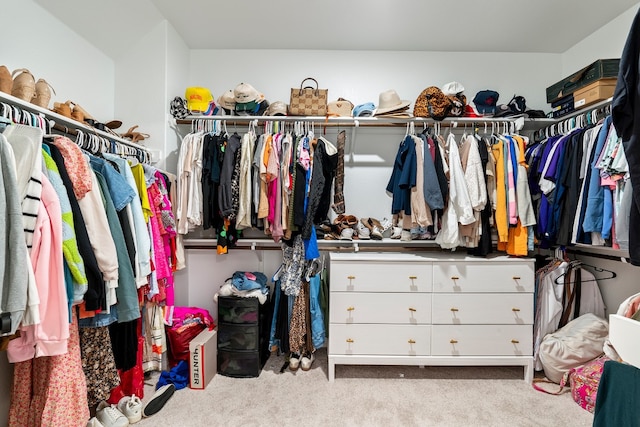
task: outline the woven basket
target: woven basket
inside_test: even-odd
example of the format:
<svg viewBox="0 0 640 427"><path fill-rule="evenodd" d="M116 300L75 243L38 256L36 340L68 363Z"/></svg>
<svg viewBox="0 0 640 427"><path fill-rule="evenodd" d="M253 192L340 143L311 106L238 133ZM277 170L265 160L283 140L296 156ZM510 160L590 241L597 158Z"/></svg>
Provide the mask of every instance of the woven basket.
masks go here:
<svg viewBox="0 0 640 427"><path fill-rule="evenodd" d="M13 79L10 72L7 67L3 65L4 66L0 66L0 91L5 92L3 93L11 94L12 89Z"/></svg>
<svg viewBox="0 0 640 427"><path fill-rule="evenodd" d="M26 69L17 69L12 72L13 79L13 83L12 88L11 95L28 102L32 101L36 94L35 81L34 76Z"/></svg>

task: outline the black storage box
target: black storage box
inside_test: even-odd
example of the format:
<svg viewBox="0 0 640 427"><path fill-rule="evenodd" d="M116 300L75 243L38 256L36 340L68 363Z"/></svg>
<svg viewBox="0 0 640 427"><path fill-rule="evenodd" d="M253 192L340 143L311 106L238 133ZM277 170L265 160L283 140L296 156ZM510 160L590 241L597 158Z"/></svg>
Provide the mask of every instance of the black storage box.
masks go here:
<svg viewBox="0 0 640 427"><path fill-rule="evenodd" d="M574 101L574 97L572 93L566 96L555 101L551 104L552 110L552 117L557 118L572 112L575 110Z"/></svg>
<svg viewBox="0 0 640 427"><path fill-rule="evenodd" d="M548 103L552 103L560 98L564 97L589 84L600 79L607 78L617 78L619 69L620 58L616 59L602 59L598 60L584 68L554 84L546 89L546 97Z"/></svg>
<svg viewBox="0 0 640 427"><path fill-rule="evenodd" d="M270 355L269 340L273 307L273 302L270 297L264 304L260 304L257 298L244 298L232 296L219 296L218 301L218 331L217 335L218 341L218 374L233 377L245 378L258 377Z"/></svg>

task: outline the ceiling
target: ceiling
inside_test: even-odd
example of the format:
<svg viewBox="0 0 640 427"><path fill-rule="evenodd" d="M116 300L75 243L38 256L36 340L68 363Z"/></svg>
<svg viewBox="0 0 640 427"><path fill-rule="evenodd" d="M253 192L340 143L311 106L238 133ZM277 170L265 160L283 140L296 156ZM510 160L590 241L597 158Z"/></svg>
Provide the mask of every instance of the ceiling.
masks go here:
<svg viewBox="0 0 640 427"><path fill-rule="evenodd" d="M536 52L561 53L639 2L632 0L620 0L605 2L598 0L377 0L231 0L223 1L201 0L34 0L40 5L98 48L114 59L134 40L139 40L165 18L175 28L190 49L294 49L317 50L386 50L475 52Z"/></svg>

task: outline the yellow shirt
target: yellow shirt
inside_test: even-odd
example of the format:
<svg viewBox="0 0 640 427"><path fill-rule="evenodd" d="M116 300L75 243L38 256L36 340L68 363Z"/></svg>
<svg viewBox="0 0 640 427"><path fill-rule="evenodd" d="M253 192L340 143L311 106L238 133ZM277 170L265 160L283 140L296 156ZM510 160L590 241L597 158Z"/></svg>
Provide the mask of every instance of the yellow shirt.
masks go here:
<svg viewBox="0 0 640 427"><path fill-rule="evenodd" d="M145 222L148 222L149 218L153 215L149 202L145 178L144 174L144 170L142 164L137 164L133 166L132 165L131 170L133 174L140 197Z"/></svg>

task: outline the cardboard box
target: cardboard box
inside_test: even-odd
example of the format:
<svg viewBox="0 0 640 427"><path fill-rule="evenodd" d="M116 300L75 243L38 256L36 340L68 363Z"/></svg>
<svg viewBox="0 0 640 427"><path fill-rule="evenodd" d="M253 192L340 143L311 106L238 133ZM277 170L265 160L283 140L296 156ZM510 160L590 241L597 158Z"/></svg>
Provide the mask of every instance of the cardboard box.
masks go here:
<svg viewBox="0 0 640 427"><path fill-rule="evenodd" d="M617 78L619 69L620 58L616 59L600 59L571 75L552 85L546 89L547 102L551 103L567 95L571 94L584 87L600 79L613 78Z"/></svg>
<svg viewBox="0 0 640 427"><path fill-rule="evenodd" d="M573 94L574 98L574 105L575 109L580 109L595 103L612 97L616 87L617 79L613 78L614 79L601 79L577 91Z"/></svg>
<svg viewBox="0 0 640 427"><path fill-rule="evenodd" d="M192 389L204 389L215 375L217 372L217 330L211 330L205 329L191 341L189 345L190 353L190 383L189 387Z"/></svg>

